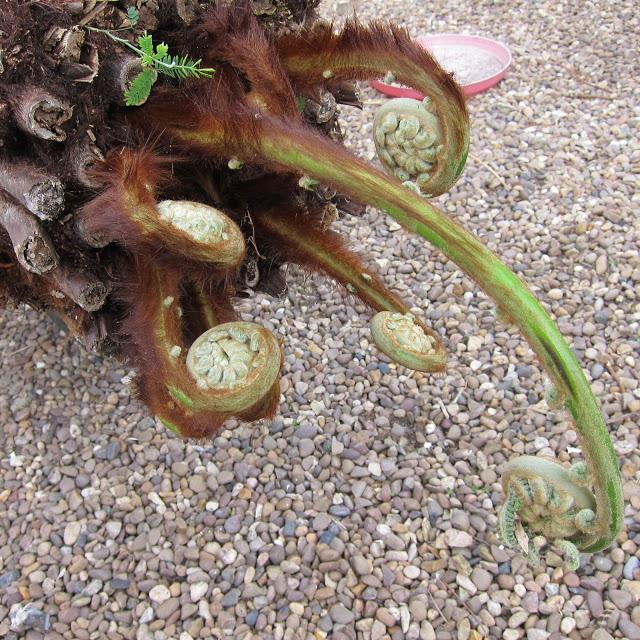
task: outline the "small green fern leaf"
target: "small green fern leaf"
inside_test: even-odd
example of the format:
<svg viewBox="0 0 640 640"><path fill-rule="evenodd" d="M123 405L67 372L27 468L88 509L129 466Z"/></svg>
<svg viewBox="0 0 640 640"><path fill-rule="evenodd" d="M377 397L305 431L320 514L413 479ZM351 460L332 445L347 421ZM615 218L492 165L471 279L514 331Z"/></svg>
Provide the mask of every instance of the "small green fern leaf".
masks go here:
<svg viewBox="0 0 640 640"><path fill-rule="evenodd" d="M161 43L154 46L152 34L145 33L137 38L137 46L110 31L87 26L88 29L105 34L113 40L129 48L139 56L143 69L134 79L129 87L125 92L126 106L137 106L143 104L147 99L159 73L176 79L197 78L210 78L216 70L209 68L200 68L201 59L193 60L188 55L178 56L171 56L168 52L168 45Z"/></svg>
<svg viewBox="0 0 640 640"><path fill-rule="evenodd" d="M127 106L138 106L144 103L150 94L152 88L157 79L157 72L153 69L146 69L142 70L133 80L124 95Z"/></svg>
<svg viewBox="0 0 640 640"><path fill-rule="evenodd" d="M145 63L144 59L145 57L149 64L150 64L153 58L154 54L153 35L145 33L143 35L139 36L137 41L139 49L139 53L141 53L143 57L143 64Z"/></svg>
<svg viewBox="0 0 640 640"><path fill-rule="evenodd" d="M173 78L180 79L193 78L210 77L213 73L213 69L200 69L201 60L191 60L188 55L180 56L163 55L165 56L155 58L154 63L154 67L158 72Z"/></svg>

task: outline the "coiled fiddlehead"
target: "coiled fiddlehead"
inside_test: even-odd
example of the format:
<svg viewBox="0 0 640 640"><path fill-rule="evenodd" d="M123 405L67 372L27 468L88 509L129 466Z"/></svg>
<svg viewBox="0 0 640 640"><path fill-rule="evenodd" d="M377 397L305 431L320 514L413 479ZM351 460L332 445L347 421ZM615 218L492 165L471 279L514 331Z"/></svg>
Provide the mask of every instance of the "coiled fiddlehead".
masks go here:
<svg viewBox="0 0 640 640"><path fill-rule="evenodd" d="M406 31L392 25L376 23L363 27L354 20L348 20L341 32L335 33L329 25L319 23L303 34L290 34L279 39L277 43L280 60L296 89L302 91L322 85L330 87L342 80L376 80L390 71L402 82L415 88L428 97L431 117L419 112L420 131L415 148L427 149L433 146L417 147L431 139L432 125L437 128L437 145L428 169L419 170L410 163L411 175L421 176L419 186L423 192L438 195L448 191L461 174L467 158L469 139L469 123L464 97L450 74L442 69L426 49L414 44ZM406 121L402 128L407 135L415 129L414 113L403 113L401 119ZM406 163L401 156L401 162L393 161L393 171ZM413 109L410 103L421 105L419 101L408 100L407 109ZM396 133L396 137L403 138L403 134Z"/></svg>
<svg viewBox="0 0 640 640"><path fill-rule="evenodd" d="M430 111L432 104L429 98L419 101L411 99L399 98L385 103L377 112L374 119L373 130L375 144L378 155L385 169L403 182L411 181L416 183L421 191L427 194L431 177L431 171L438 161L438 156L445 152L440 123L436 115Z"/></svg>
<svg viewBox="0 0 640 640"><path fill-rule="evenodd" d="M218 325L210 329L198 337L191 346L186 357L186 368L195 381L198 389L203 393L194 394L193 404L200 409L208 408L230 412L239 412L253 405L268 394L278 377L280 366L280 346L272 334L256 323L235 321ZM214 391L216 395L209 398L208 390Z"/></svg>
<svg viewBox="0 0 640 640"><path fill-rule="evenodd" d="M579 562L578 548L588 543L597 526L595 499L589 487L590 483L585 463L577 463L568 470L555 461L533 456L522 456L511 461L506 466L501 480L507 497L499 516L501 534L506 543L512 545L516 543L516 515L529 535L541 535L554 542L565 552L568 567L575 569Z"/></svg>
<svg viewBox="0 0 640 640"><path fill-rule="evenodd" d="M117 242L133 252L147 254L163 247L166 259L173 257L179 261L185 258L220 267L232 268L241 264L245 254L245 239L238 225L222 211L205 204L191 201L157 200L157 193L171 181L167 168L168 161L149 149L127 150L110 154L94 174L105 186L103 192L80 211L76 217L76 223L88 243L97 246L104 246L111 242Z"/></svg>
<svg viewBox="0 0 640 640"><path fill-rule="evenodd" d="M372 320L371 327L372 338L380 350L386 354L393 360L411 369L428 372L437 370L438 351L435 338L425 332L422 326L416 323L415 317L410 313L403 314L383 311L376 314Z"/></svg>
<svg viewBox="0 0 640 640"><path fill-rule="evenodd" d="M202 318L216 326L199 335L188 350L184 335L184 314L179 302L182 296L181 277L172 270L162 269L147 261L138 261L134 269L137 281L135 289L128 291L130 314L123 324L123 330L129 337L141 374L138 384L143 398L158 418L170 429L184 436L201 438L213 434L228 417L237 416L250 421L273 414L279 395L279 375L282 359L281 348L275 337L265 328L255 323L234 321L218 324L216 308L208 304L204 296L188 302L193 306L199 307Z"/></svg>

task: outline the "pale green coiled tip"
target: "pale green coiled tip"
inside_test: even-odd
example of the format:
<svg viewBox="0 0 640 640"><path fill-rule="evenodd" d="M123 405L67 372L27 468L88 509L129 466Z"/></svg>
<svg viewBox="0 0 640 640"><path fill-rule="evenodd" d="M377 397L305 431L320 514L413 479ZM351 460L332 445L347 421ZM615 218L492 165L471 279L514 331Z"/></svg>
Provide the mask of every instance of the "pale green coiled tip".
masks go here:
<svg viewBox="0 0 640 640"><path fill-rule="evenodd" d="M422 101L406 98L391 99L379 109L374 118L373 131L376 150L383 166L390 174L394 175L404 182L413 180L424 194L429 192L432 177L437 172L438 164L441 160L443 136L441 125L436 115L430 110L431 106L428 100Z"/></svg>
<svg viewBox="0 0 640 640"><path fill-rule="evenodd" d="M576 557L577 549L588 546L591 535L597 535L596 500L584 481L588 476L585 465L581 464L566 468L553 460L535 456L521 456L507 463L502 480L503 488L507 497L500 513L499 521L502 536L507 544L513 544L516 516L532 535L543 535L549 542L557 544L565 551L568 565L573 566L577 563Z"/></svg>
<svg viewBox="0 0 640 640"><path fill-rule="evenodd" d="M187 354L186 365L188 371L195 381L200 393L194 396L195 404L199 407L227 412L235 412L242 411L255 405L271 390L278 377L281 364L281 351L279 342L271 332L256 323L238 321L217 325L199 336L192 344Z"/></svg>
<svg viewBox="0 0 640 640"><path fill-rule="evenodd" d="M202 254L192 256L202 258L209 262L214 262L227 265L237 265L243 260L245 253L245 241L242 232L237 224L225 213L214 207L197 202L185 201L164 200L155 205L160 219L187 234L193 241L202 245Z"/></svg>
<svg viewBox="0 0 640 640"><path fill-rule="evenodd" d="M371 331L372 337L377 347L394 361L414 370L429 372L440 370L443 365L443 352L439 349L437 339L430 335L416 321L414 315L387 311L381 311L374 316L371 322Z"/></svg>

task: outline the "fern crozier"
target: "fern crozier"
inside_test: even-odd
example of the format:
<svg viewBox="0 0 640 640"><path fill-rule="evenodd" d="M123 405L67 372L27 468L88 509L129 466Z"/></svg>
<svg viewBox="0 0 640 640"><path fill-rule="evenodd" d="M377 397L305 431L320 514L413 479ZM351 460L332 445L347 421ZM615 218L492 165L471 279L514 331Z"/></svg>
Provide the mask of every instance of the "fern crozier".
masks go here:
<svg viewBox="0 0 640 640"><path fill-rule="evenodd" d="M386 170L403 182L415 182L421 192L428 193L431 173L442 151L443 134L437 116L430 111L432 102L427 98L422 101L405 98L398 98L388 102L376 113L373 126L374 139L378 156Z"/></svg>

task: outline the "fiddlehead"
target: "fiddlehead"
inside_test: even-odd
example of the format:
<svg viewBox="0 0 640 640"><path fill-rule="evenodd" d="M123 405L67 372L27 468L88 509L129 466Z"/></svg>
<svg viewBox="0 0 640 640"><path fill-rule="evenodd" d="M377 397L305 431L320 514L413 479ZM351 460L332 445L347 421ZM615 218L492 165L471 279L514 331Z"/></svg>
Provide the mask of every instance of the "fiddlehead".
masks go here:
<svg viewBox="0 0 640 640"><path fill-rule="evenodd" d="M553 461L541 457L521 456L507 463L501 480L507 498L499 516L502 537L508 545L515 544L516 515L531 534L544 536L549 540L553 541L567 553L567 564L573 567L576 563L575 549L584 546L597 527L595 499L590 489L585 464L579 463L568 469Z"/></svg>
<svg viewBox="0 0 640 640"><path fill-rule="evenodd" d="M421 102L416 100L399 98L385 103L376 113L373 125L374 140L378 156L386 170L403 182L414 181L420 190L427 194L431 177L430 173L438 161L438 157L444 150L442 142L442 133L439 121L435 115L429 110L432 106L430 99L426 98Z"/></svg>
<svg viewBox="0 0 640 640"><path fill-rule="evenodd" d="M272 414L279 395L279 374L282 356L279 343L268 330L254 323L233 321L219 324L199 335L188 350L184 337L182 308L178 305L181 295L181 277L173 270L163 270L148 261L138 261L135 266L136 286L123 296L131 311L123 325L123 332L129 336L131 349L140 371L139 385L142 396L159 419L169 428L184 436L201 438L213 434L227 418L234 415L247 420L254 420ZM216 323L216 308L200 309L201 316ZM197 301L189 301L193 305L209 307L204 296Z"/></svg>
<svg viewBox="0 0 640 640"><path fill-rule="evenodd" d="M385 167L393 173L400 168L411 176L421 176L418 185L423 192L438 195L448 191L460 175L466 161L469 142L469 123L464 97L450 74L443 70L426 50L413 42L406 30L390 25L375 23L365 26L349 20L341 32L335 34L329 25L317 25L303 34L290 34L279 39L277 43L280 59L297 91L313 91L319 86L332 87L346 80L371 80L382 78L389 70L402 82L418 90L430 99L429 116L420 113L418 139L412 147L423 150L414 161L419 167L409 164L410 171L405 167L404 155L397 161L391 153L392 162L378 150ZM410 104L421 105L419 101L405 100L400 121L407 120L402 130L409 135L416 126L414 113L405 113L405 109L413 109ZM387 105L401 102L393 100L382 109L387 115L395 108ZM436 143L430 142L434 128L437 132ZM396 131L397 138L410 137ZM398 139L402 153L407 153ZM421 162L431 164L427 169Z"/></svg>
<svg viewBox="0 0 640 640"><path fill-rule="evenodd" d="M218 325L201 334L193 343L186 356L186 368L202 393L193 393L192 398L195 406L203 410L209 409L230 412L240 412L254 405L269 393L278 377L280 366L280 345L272 334L256 323L235 321ZM207 395L209 390L215 391L215 397Z"/></svg>
<svg viewBox="0 0 640 640"><path fill-rule="evenodd" d="M110 242L118 242L132 251L145 253L156 252L160 246L165 249L168 256L180 256L221 267L235 267L242 262L245 252L244 236L236 223L225 213L213 207L198 202L167 200L157 202L156 195L171 179L167 172L167 160L148 150L124 150L112 154L96 173L97 178L107 186L101 194L76 214L76 224L88 243L97 246L104 246Z"/></svg>
<svg viewBox="0 0 640 640"><path fill-rule="evenodd" d="M373 317L371 329L372 337L378 348L386 354L393 360L409 368L420 371L432 372L438 370L439 351L435 337L425 332L424 328L417 323L415 317L410 313L403 314L395 312L381 311Z"/></svg>

